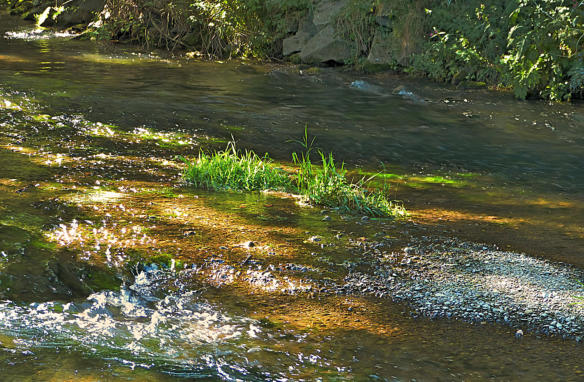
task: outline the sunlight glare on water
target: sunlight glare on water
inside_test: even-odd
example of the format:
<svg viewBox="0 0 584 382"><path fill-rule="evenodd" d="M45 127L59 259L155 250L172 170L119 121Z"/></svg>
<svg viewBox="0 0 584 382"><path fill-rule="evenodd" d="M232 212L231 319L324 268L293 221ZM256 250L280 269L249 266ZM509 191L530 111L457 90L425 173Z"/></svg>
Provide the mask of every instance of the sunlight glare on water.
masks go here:
<svg viewBox="0 0 584 382"><path fill-rule="evenodd" d="M23 306L10 302L3 302L0 308L0 325L4 333L18 332L26 338L16 341L19 347L32 349L50 344L54 346L58 343L85 347L89 351L119 352L121 358L131 355L138 359L163 359L167 362L173 362L180 358L189 359L189 352L201 345L213 345L232 342L244 336L258 337L259 329L250 319L231 317L220 312L211 306L198 299L196 292L186 292L179 295L169 295L157 298L156 284L163 279L161 270L138 274L134 284L122 288L120 292L106 291L92 294L86 300L67 303L52 302L38 303Z"/></svg>

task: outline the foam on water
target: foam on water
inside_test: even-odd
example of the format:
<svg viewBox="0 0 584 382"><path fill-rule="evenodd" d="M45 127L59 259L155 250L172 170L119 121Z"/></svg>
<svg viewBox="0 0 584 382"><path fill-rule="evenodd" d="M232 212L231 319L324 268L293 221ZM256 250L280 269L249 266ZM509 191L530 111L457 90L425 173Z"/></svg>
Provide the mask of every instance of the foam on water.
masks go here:
<svg viewBox="0 0 584 382"><path fill-rule="evenodd" d="M132 286L124 287L119 292L107 291L92 294L85 300L66 303L54 302L34 303L27 305L19 305L12 302L0 303L0 333L15 338L14 351L33 351L38 348L51 347L72 347L91 354L99 353L105 358L114 358L133 365L152 366L169 366L173 369L191 369L195 365L203 364L207 367L218 367L211 355L221 352L228 352L242 340L258 338L263 335L258 326L249 318L228 315L202 300L195 291L159 296L168 293L162 285L167 278L162 270L138 274Z"/></svg>
<svg viewBox="0 0 584 382"><path fill-rule="evenodd" d="M5 33L4 36L7 39L36 40L41 40L57 38L72 38L78 35L70 32L59 32L38 28L36 29L16 31L10 31Z"/></svg>

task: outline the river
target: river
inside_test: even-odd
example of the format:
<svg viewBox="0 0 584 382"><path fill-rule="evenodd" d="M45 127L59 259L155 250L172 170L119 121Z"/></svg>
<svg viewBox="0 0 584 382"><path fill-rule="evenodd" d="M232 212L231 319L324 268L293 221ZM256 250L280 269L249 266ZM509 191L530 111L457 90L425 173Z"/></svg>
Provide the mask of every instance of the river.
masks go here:
<svg viewBox="0 0 584 382"><path fill-rule="evenodd" d="M11 16L0 14L0 321L0 362L3 380L283 380L581 380L584 351L576 340L531 333L516 339L514 325L418 317L407 304L380 297L328 293L323 286L340 282L352 269L368 270L357 249L383 236L391 250L401 250L409 235L447 235L524 253L537 258L584 268L584 114L581 104L551 104L541 101L516 101L510 94L482 89L459 89L390 74L362 75L335 68L311 69L243 61L203 62L172 58L126 45L76 40L49 32L31 33L32 27ZM289 161L306 127L322 151L331 152L357 177L381 172L374 182L386 182L412 215L407 222L364 221L331 213L332 221L323 220L319 210L298 206L291 197L268 194L209 193L182 184L180 156L194 157L200 148L217 150L234 138L239 147L267 153L276 160ZM144 258L158 257L158 265L144 265ZM317 234L323 242L305 240Z"/></svg>

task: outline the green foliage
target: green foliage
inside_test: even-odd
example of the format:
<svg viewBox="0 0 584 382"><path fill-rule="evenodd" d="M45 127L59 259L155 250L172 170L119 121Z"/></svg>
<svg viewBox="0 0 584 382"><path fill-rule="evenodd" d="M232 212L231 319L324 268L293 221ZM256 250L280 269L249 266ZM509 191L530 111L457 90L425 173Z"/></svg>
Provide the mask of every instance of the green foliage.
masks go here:
<svg viewBox="0 0 584 382"><path fill-rule="evenodd" d="M331 152L328 156L319 151L320 158L322 165L318 167L311 164L309 156L305 154L304 159L295 158L295 162L303 171L298 172L297 184L302 185L301 192L308 200L312 204L335 208L342 212L364 214L374 216L396 216L405 214L403 207L387 199L383 192L379 191L368 192L364 187L366 181L362 179L357 183L350 183L346 178L346 171L343 164L338 168ZM306 171L307 167L311 169Z"/></svg>
<svg viewBox="0 0 584 382"><path fill-rule="evenodd" d="M414 0L405 2L398 0L350 0L335 22L338 35L355 43L353 64L363 64L376 38L387 52L393 69L424 75L436 80L457 83L484 83L514 90L517 98L538 97L555 100L566 100L584 91L584 2L575 0ZM272 57L281 55L281 40L296 30L300 19L311 10L312 0L106 0L106 8L87 37L134 41L148 48L157 47L190 51L196 56L219 58L238 56ZM0 0L2 4L23 15L37 14L39 22L59 14L69 2L50 0Z"/></svg>
<svg viewBox="0 0 584 382"><path fill-rule="evenodd" d="M306 128L303 141L299 142L304 150L301 154L293 153L293 163L298 166L295 180L299 192L312 204L335 208L346 213L357 213L375 216L402 216L406 214L402 206L389 200L381 190L369 192L364 188L368 180L362 179L357 183L350 183L346 178L346 171L343 164L338 168L331 153L327 156L323 152L318 151L321 162L321 166L314 165L311 161L314 139L309 140Z"/></svg>
<svg viewBox="0 0 584 382"><path fill-rule="evenodd" d="M375 33L376 28L375 23L374 6L374 2L367 1L351 0L338 16L336 22L336 29L338 34L343 38L354 43L355 51L354 50L355 60L361 56L366 56L369 52Z"/></svg>
<svg viewBox="0 0 584 382"><path fill-rule="evenodd" d="M584 35L584 4L574 0L495 0L488 2L473 0L461 2L443 0L428 11L427 21L429 32L426 51L415 58L412 70L424 73L434 79L458 82L463 80L484 82L512 88L518 98L539 97L555 100L567 100L573 94L581 92L583 83L582 42Z"/></svg>
<svg viewBox="0 0 584 382"><path fill-rule="evenodd" d="M107 31L108 38L133 40L150 47L161 47L172 50L177 48L197 51L203 56L217 58L236 56L259 56L264 57L276 54L277 41L285 35L287 26L302 15L310 4L310 0L287 0L283 1L269 0L175 0L171 1L155 0L107 0L107 11L102 16L102 29Z"/></svg>
<svg viewBox="0 0 584 382"><path fill-rule="evenodd" d="M234 143L230 142L226 150L217 152L211 155L201 152L195 162L184 161L187 165L184 175L185 179L196 187L214 190L237 190L246 191L269 190L283 190L291 188L291 184L285 172L273 167L269 156L260 157L252 151L238 152Z"/></svg>
<svg viewBox="0 0 584 382"><path fill-rule="evenodd" d="M308 143L308 136L306 132L302 143L305 150L302 154L293 153L293 160L298 168L297 172L293 175L274 167L272 162L268 156L260 157L251 151L239 152L232 141L226 150L209 155L201 152L197 160L193 162L183 159L187 166L184 173L185 179L196 187L214 190L233 190L244 191L277 190L299 193L311 204L335 208L343 212L365 214L375 216L401 216L405 214L403 207L387 199L383 191L368 192L364 186L367 181L363 180L355 184L348 182L345 176L346 172L343 165L337 167L332 154L326 155L319 151L321 166L314 165L311 161L312 142Z"/></svg>
<svg viewBox="0 0 584 382"><path fill-rule="evenodd" d="M574 94L579 93L582 99L582 94L584 90L584 63L581 61L576 61L572 66L568 74L570 78L570 82L569 84L571 93Z"/></svg>
<svg viewBox="0 0 584 382"><path fill-rule="evenodd" d="M421 36L423 36L423 15L421 11L425 0L415 0L405 2L401 0L350 0L336 18L336 32L342 38L353 43L354 51L354 56L349 62L360 67L367 68L368 64L365 60L375 42L384 42L384 47L395 62L387 65L396 69L398 64L407 65L413 53L419 52ZM369 66L369 70L375 70L375 66Z"/></svg>
<svg viewBox="0 0 584 382"><path fill-rule="evenodd" d="M567 100L573 95L582 93L584 82L584 2L573 0L494 0L486 2L482 0L419 0L408 2L392 0L371 0L367 1L351 1L339 19L338 26L341 36L354 41L357 47L357 55L366 56L374 38L382 37L390 48L392 56L404 71L422 74L439 81L474 83L483 83L513 89L517 98L537 97L555 100ZM386 25L376 24L374 15L383 15ZM421 40L425 41L423 49L419 48Z"/></svg>
<svg viewBox="0 0 584 382"><path fill-rule="evenodd" d="M498 23L504 17L505 5L509 0L495 0L486 4L477 0L470 0L465 2L451 2L443 1L426 12L427 18L427 44L423 52L414 58L411 70L421 72L436 80L458 82L463 81L496 82L499 78L499 72L494 64L505 51L505 33L501 31L498 25L492 25L490 21L492 16Z"/></svg>

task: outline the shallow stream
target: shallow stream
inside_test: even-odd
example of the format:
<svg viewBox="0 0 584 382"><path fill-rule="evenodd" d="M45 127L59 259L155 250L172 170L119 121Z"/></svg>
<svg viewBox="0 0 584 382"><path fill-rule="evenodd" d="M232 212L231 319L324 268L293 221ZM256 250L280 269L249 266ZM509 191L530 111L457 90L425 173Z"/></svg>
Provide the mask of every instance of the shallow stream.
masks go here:
<svg viewBox="0 0 584 382"><path fill-rule="evenodd" d="M48 32L31 33L31 25L0 13L0 327L0 370L5 381L226 379L231 380L582 380L584 371L583 347L577 340L528 332L518 339L515 334L522 325L421 318L406 304L383 297L330 293L350 271L374 272L363 256L374 243L383 243L389 252L400 252L413 237L446 236L492 245L542 259L584 267L584 112L581 104L550 105L542 101L518 102L509 94L478 89L457 89L387 74L365 76L330 68L312 69L246 62L210 63L162 57L157 53L145 54L134 47L76 40ZM181 181L181 156L194 157L200 148L217 150L234 138L239 147L267 153L277 160L289 161L306 126L321 150L334 152L356 178L380 172L372 183L389 185L395 198L402 201L411 214L407 221L371 220L345 216L300 206L287 195L210 193L190 188Z"/></svg>

